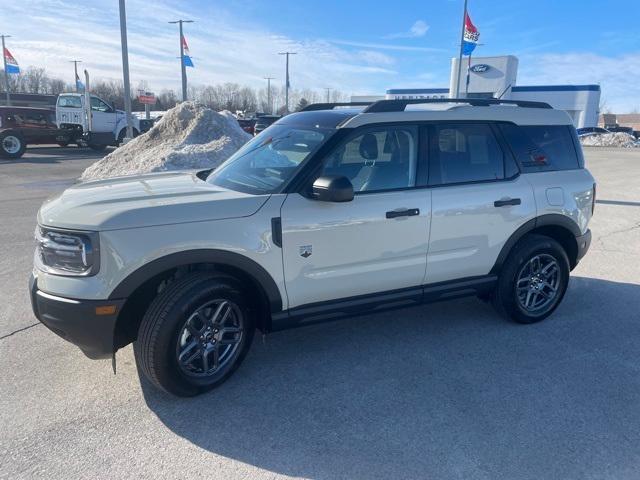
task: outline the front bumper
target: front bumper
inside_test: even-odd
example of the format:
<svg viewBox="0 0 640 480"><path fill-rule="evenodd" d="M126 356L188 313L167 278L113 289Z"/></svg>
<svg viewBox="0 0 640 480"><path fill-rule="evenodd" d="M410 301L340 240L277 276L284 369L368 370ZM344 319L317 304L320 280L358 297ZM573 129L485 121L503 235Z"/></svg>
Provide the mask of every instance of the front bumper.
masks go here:
<svg viewBox="0 0 640 480"><path fill-rule="evenodd" d="M36 277L32 274L30 280L31 303L35 315L39 321L56 334L79 347L87 357L94 359L109 358L114 352L114 332L117 319L125 300L83 300L71 299L52 295L38 290ZM102 314L108 306L115 306L114 313Z"/></svg>
<svg viewBox="0 0 640 480"><path fill-rule="evenodd" d="M578 248L576 262L583 258L587 252L590 246L592 236L590 228L582 235L576 237L577 244Z"/></svg>

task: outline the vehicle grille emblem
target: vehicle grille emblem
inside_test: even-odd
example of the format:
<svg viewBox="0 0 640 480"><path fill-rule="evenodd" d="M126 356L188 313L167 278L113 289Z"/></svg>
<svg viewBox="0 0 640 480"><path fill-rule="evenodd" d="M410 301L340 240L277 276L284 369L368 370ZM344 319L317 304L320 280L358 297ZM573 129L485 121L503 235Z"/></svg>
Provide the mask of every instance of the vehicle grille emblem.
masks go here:
<svg viewBox="0 0 640 480"><path fill-rule="evenodd" d="M312 246L310 245L306 245L304 246L300 246L299 249L300 256L307 258L311 256L312 254Z"/></svg>

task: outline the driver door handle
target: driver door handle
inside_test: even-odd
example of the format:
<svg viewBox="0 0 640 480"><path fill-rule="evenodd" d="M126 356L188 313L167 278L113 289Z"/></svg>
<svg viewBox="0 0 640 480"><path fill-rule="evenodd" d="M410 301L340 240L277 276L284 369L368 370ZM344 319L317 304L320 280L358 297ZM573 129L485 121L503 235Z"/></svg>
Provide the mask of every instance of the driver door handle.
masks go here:
<svg viewBox="0 0 640 480"><path fill-rule="evenodd" d="M406 216L416 216L420 214L420 210L417 208L414 208L410 209L406 209L387 211L386 213L386 217L387 219L391 219Z"/></svg>
<svg viewBox="0 0 640 480"><path fill-rule="evenodd" d="M494 203L494 207L513 206L522 204L521 203L521 199L519 198L504 198L493 202Z"/></svg>

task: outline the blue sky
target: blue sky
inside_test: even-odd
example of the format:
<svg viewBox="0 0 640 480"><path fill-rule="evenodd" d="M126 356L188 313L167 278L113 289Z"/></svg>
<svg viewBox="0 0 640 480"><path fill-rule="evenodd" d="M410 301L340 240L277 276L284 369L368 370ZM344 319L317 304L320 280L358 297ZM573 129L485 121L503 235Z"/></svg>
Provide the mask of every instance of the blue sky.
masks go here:
<svg viewBox="0 0 640 480"><path fill-rule="evenodd" d="M395 2L350 1L218 0L127 0L132 83L145 79L150 89L179 88L176 27L165 22L181 17L197 20L185 30L197 68L188 72L192 83L238 82L261 87L265 75L277 77L276 83L284 80L284 61L275 53L287 49L299 52L291 64L291 80L294 87L319 89L330 87L354 94L379 94L390 88L448 86L449 60L456 52L460 31L462 0L399 0ZM607 1L541 0L535 1L469 0L469 12L481 35L477 55L516 54L520 59L518 84L600 83L607 108L620 112L640 109L640 1ZM121 75L116 0L0 0L4 30L12 36L9 46L20 64L44 66L56 75L70 76L69 58L80 58L95 77L118 79Z"/></svg>

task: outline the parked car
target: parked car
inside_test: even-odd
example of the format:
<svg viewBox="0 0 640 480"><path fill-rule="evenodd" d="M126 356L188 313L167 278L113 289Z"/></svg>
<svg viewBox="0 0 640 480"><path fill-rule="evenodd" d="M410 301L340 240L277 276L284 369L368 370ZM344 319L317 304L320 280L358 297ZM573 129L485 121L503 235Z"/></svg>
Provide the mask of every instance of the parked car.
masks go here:
<svg viewBox="0 0 640 480"><path fill-rule="evenodd" d="M0 106L0 156L13 159L21 157L24 153L28 145L39 144L57 144L66 145L69 139L65 132L58 129L55 120L55 112L50 109L42 108L22 107Z"/></svg>
<svg viewBox="0 0 640 480"><path fill-rule="evenodd" d="M580 136L599 134L602 134L611 133L610 130L600 127L584 127L582 128L578 128L576 131L579 137Z"/></svg>
<svg viewBox="0 0 640 480"><path fill-rule="evenodd" d="M362 109L330 109L326 104L286 116L244 146L213 172L168 172L87 182L72 187L42 206L37 217L35 265L30 284L34 315L55 333L79 346L90 358L114 357L117 350L132 342L138 369L156 386L181 397L195 395L220 385L236 370L247 353L256 329L266 333L350 315L472 295L491 302L504 317L521 324L537 323L552 314L566 294L570 273L590 247L591 233L588 227L595 205L596 185L587 168L570 116L541 103L477 99L448 101L382 100ZM404 110L413 103L446 103L448 108Z"/></svg>
<svg viewBox="0 0 640 480"><path fill-rule="evenodd" d="M254 128L254 135L257 135L282 117L275 115L264 115L256 118L256 122Z"/></svg>
<svg viewBox="0 0 640 480"><path fill-rule="evenodd" d="M254 128L256 123L256 119L250 119L238 118L238 122L242 129L246 132L252 135L254 134Z"/></svg>

